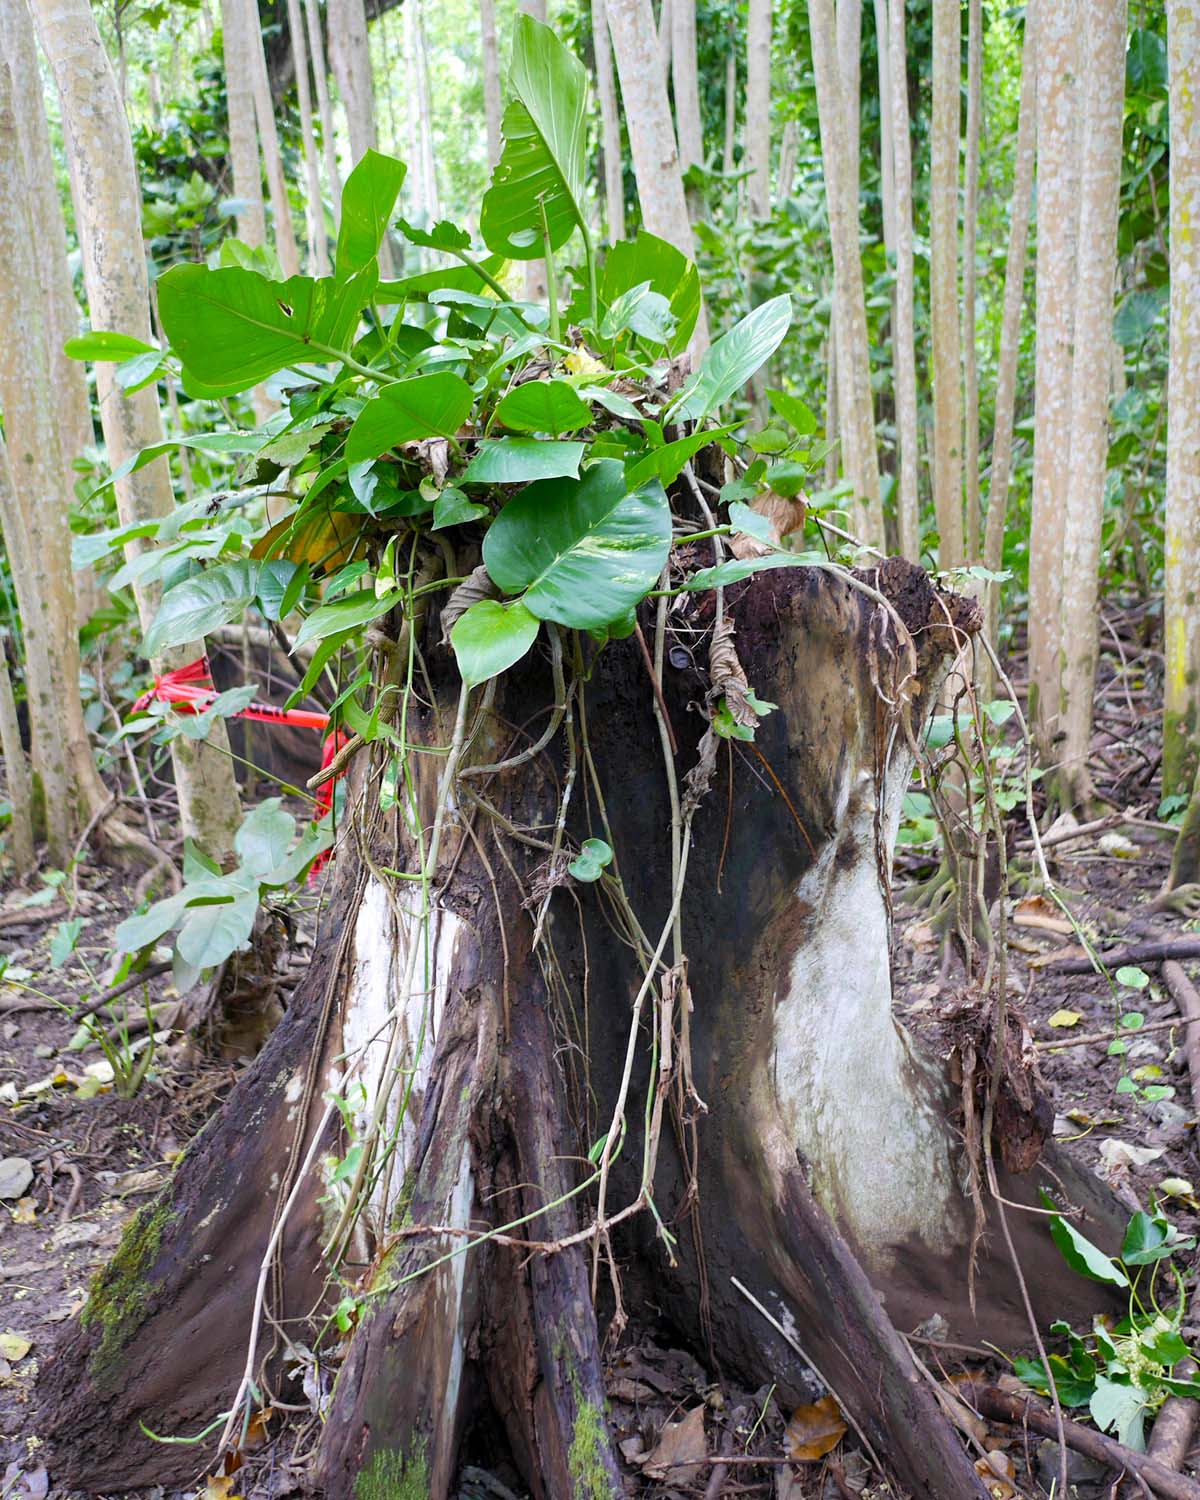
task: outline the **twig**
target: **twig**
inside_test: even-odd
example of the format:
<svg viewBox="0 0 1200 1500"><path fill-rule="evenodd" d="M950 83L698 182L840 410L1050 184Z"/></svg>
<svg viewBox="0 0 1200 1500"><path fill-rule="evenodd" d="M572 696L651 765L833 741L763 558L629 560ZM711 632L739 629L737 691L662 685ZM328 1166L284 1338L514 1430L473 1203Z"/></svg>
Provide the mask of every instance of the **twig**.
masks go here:
<svg viewBox="0 0 1200 1500"><path fill-rule="evenodd" d="M1143 963L1157 963L1171 959L1200 958L1200 934L1176 939L1146 941L1104 951L1097 954L1098 962L1106 968ZM1093 972L1095 966L1090 956L1069 954L1054 958L1046 964L1038 966L1058 973L1068 974Z"/></svg>
<svg viewBox="0 0 1200 1500"><path fill-rule="evenodd" d="M657 704L669 738L672 754L678 755L678 745L662 693L661 686L641 628L640 623L635 625L635 632L647 672L651 682Z"/></svg>
<svg viewBox="0 0 1200 1500"><path fill-rule="evenodd" d="M46 906L22 908L14 911L0 913L0 931L12 928L31 927L49 922L66 915L67 909L66 903L62 901L55 901Z"/></svg>
<svg viewBox="0 0 1200 1500"><path fill-rule="evenodd" d="M1189 1027L1200 1020L1200 995L1180 965L1172 960L1162 965L1163 979L1178 1007L1185 1027ZM1188 1065L1193 1102L1200 1105L1200 1033L1185 1030L1184 1049Z"/></svg>
<svg viewBox="0 0 1200 1500"><path fill-rule="evenodd" d="M1119 1038L1132 1039L1144 1033L1187 1027L1200 1020L1200 997L1197 997L1197 1013L1193 1015L1185 1014L1185 1019L1175 1019L1153 1022L1134 1028L1121 1028L1084 1034L1075 1037L1038 1041L1033 1044L1035 1051L1047 1051L1073 1048L1094 1043L1109 1041ZM1189 1042L1193 1038L1189 1032Z"/></svg>

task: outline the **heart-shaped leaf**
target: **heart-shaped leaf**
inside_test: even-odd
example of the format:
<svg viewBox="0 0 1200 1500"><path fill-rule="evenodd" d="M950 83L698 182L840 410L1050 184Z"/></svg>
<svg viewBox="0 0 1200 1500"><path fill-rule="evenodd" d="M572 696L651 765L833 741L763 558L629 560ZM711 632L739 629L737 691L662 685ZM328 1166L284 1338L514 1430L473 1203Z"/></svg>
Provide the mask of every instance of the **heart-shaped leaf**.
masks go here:
<svg viewBox="0 0 1200 1500"><path fill-rule="evenodd" d="M560 380L530 380L508 392L497 405L496 416L503 426L517 431L549 433L555 436L576 431L592 422L592 410L567 381Z"/></svg>
<svg viewBox="0 0 1200 1500"><path fill-rule="evenodd" d="M1061 1216L1053 1215L1049 1220L1051 1235L1064 1258L1075 1271L1092 1279L1125 1288L1130 1284L1123 1270L1112 1260Z"/></svg>
<svg viewBox="0 0 1200 1500"><path fill-rule="evenodd" d="M530 438L514 438L501 440L484 440L479 443L477 452L462 475L462 483L494 485L523 483L534 480L577 476L586 447L583 442L547 441Z"/></svg>
<svg viewBox="0 0 1200 1500"><path fill-rule="evenodd" d="M648 283L650 290L667 298L670 311L677 322L667 344L669 353L676 355L686 349L699 316L701 301L700 279L696 266L671 244L642 229L633 240L622 240L612 246L607 253L600 290L600 301L610 311L621 296L643 283Z"/></svg>
<svg viewBox="0 0 1200 1500"><path fill-rule="evenodd" d="M504 592L523 594L524 603L536 616L576 629L596 629L626 614L654 586L666 562L670 544L670 512L665 492L657 479L628 494L622 465L616 459L603 459L588 468L579 481L557 480L532 484L504 508L487 532L482 553L490 576Z"/></svg>
<svg viewBox="0 0 1200 1500"><path fill-rule="evenodd" d="M590 838L583 841L579 854L568 866L568 873L577 881L589 883L599 880L604 868L612 861L613 851L606 842L597 838Z"/></svg>
<svg viewBox="0 0 1200 1500"><path fill-rule="evenodd" d="M447 487L441 491L434 505L432 529L436 531L454 525L467 523L487 515L489 509L484 505L471 501L462 490L455 487Z"/></svg>
<svg viewBox="0 0 1200 1500"><path fill-rule="evenodd" d="M344 279L372 263L377 255L406 173L404 162L369 148L349 175L342 189L340 223L336 255L337 276Z"/></svg>
<svg viewBox="0 0 1200 1500"><path fill-rule="evenodd" d="M754 309L709 348L695 374L684 386L665 414L672 421L700 421L738 391L772 355L784 338L791 321L792 312L790 295L783 293Z"/></svg>
<svg viewBox="0 0 1200 1500"><path fill-rule="evenodd" d="M435 436L449 437L456 434L470 412L473 399L471 387L459 376L448 371L413 377L385 386L377 396L366 404L355 421L347 439L345 454L351 464L376 457L399 444Z"/></svg>
<svg viewBox="0 0 1200 1500"><path fill-rule="evenodd" d="M358 590L345 598L321 606L305 619L295 639L293 650L309 641L318 640L367 624L390 610L400 601L401 595L398 591L386 594L381 598L376 596L374 589Z"/></svg>
<svg viewBox="0 0 1200 1500"><path fill-rule="evenodd" d="M541 623L519 599L507 605L494 600L482 600L468 608L451 629L451 641L464 683L471 688L506 670L526 654L536 638Z"/></svg>
<svg viewBox="0 0 1200 1500"><path fill-rule="evenodd" d="M186 962L198 968L211 968L218 965L249 941L259 905L258 893L257 889L237 894L231 899L187 907L176 941L177 951Z"/></svg>
<svg viewBox="0 0 1200 1500"><path fill-rule="evenodd" d="M285 857L295 833L295 818L283 809L280 798L270 798L258 805L244 820L235 837L235 847L244 868L260 878L272 871Z"/></svg>
<svg viewBox="0 0 1200 1500"><path fill-rule="evenodd" d="M259 563L244 559L213 568L186 580L164 594L157 615L146 633L145 648L147 657L154 658L170 647L200 640L206 634L226 623L239 619L254 599L258 588Z"/></svg>

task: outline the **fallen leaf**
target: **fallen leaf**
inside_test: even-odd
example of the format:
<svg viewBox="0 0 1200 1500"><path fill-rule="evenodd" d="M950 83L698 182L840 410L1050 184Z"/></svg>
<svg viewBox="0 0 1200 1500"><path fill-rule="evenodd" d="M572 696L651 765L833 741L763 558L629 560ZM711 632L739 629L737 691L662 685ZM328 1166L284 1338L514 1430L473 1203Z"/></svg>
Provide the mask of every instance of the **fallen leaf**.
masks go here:
<svg viewBox="0 0 1200 1500"><path fill-rule="evenodd" d="M18 1362L26 1356L32 1346L31 1341L19 1334L10 1331L0 1334L0 1355L12 1362Z"/></svg>
<svg viewBox="0 0 1200 1500"><path fill-rule="evenodd" d="M743 560L764 556L779 549L785 536L803 528L807 513L807 505L803 499L790 500L767 491L755 498L748 509L765 518L768 523L770 542L744 532L734 535L729 549L736 558Z"/></svg>
<svg viewBox="0 0 1200 1500"><path fill-rule="evenodd" d="M274 1414L273 1408L269 1407L262 1410L254 1412L247 1427L244 1439L241 1445L242 1451L252 1451L264 1446L269 1441L268 1424Z"/></svg>
<svg viewBox="0 0 1200 1500"><path fill-rule="evenodd" d="M1017 1492L1008 1480L995 1473L988 1460L994 1455L989 1454L987 1458L976 1460L975 1470L983 1481L984 1486L992 1500L1012 1500Z"/></svg>
<svg viewBox="0 0 1200 1500"><path fill-rule="evenodd" d="M784 1445L787 1456L800 1461L817 1461L833 1450L848 1430L835 1397L827 1395L810 1405L803 1405L795 1409L785 1428Z"/></svg>
<svg viewBox="0 0 1200 1500"><path fill-rule="evenodd" d="M1103 834L1098 841L1098 847L1101 852L1112 857L1123 859L1133 859L1138 857L1140 853L1139 847L1128 838L1117 832L1113 831Z"/></svg>
<svg viewBox="0 0 1200 1500"><path fill-rule="evenodd" d="M234 1487L236 1480L236 1475L217 1475L208 1477L205 1482L205 1488L202 1495L198 1500L242 1500L234 1491Z"/></svg>
<svg viewBox="0 0 1200 1500"><path fill-rule="evenodd" d="M1047 1024L1054 1028L1068 1028L1076 1026L1083 1018L1082 1013L1065 1009L1059 1009L1048 1018Z"/></svg>
<svg viewBox="0 0 1200 1500"><path fill-rule="evenodd" d="M32 1225L37 1222L36 1205L35 1200L31 1197L22 1197L17 1201L13 1215L13 1223L20 1225Z"/></svg>
<svg viewBox="0 0 1200 1500"><path fill-rule="evenodd" d="M644 1471L648 1477L663 1480L669 1479L673 1484L688 1484L700 1473L707 1454L707 1447L704 1429L704 1407L700 1406L690 1411L680 1422L664 1424L657 1443L645 1462Z"/></svg>

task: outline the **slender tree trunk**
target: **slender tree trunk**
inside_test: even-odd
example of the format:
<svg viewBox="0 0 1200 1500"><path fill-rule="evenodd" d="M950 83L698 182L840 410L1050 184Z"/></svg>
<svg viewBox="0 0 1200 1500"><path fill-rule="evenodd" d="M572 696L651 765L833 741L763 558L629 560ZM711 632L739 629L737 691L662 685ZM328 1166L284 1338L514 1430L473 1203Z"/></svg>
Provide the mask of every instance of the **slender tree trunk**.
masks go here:
<svg viewBox="0 0 1200 1500"><path fill-rule="evenodd" d="M1200 16L1185 0L1168 0L1168 47L1170 78L1170 302L1166 517L1165 620L1166 679L1165 683L1163 792L1184 792L1200 764L1200 304L1195 293L1200 281Z"/></svg>
<svg viewBox="0 0 1200 1500"><path fill-rule="evenodd" d="M750 170L747 185L749 211L752 217L763 218L769 214L771 205L771 75L773 19L772 0L748 0L746 41L747 64L744 136L744 165Z"/></svg>
<svg viewBox="0 0 1200 1500"><path fill-rule="evenodd" d="M1098 576L1107 466L1110 382L1096 376L1110 365L1122 150L1126 33L1126 0L1082 0L1087 87L1084 111L1070 427L1071 446L1064 541L1062 627L1062 710L1065 739L1060 758L1063 785L1073 804L1083 803L1091 796L1091 780L1086 764L1090 746L1098 637Z"/></svg>
<svg viewBox="0 0 1200 1500"><path fill-rule="evenodd" d="M322 276L329 274L330 266L326 233L324 205L321 185L319 156L316 148L306 40L300 0L287 0L288 25L295 72L306 176L309 268L311 274Z"/></svg>
<svg viewBox="0 0 1200 1500"><path fill-rule="evenodd" d="M415 6L405 5L404 10L405 125L406 150L409 170L406 180L406 190L410 201L414 206L410 216L431 226L434 221L430 208L429 194L425 180L425 156L422 145L421 95L420 91L415 12Z"/></svg>
<svg viewBox="0 0 1200 1500"><path fill-rule="evenodd" d="M221 0L222 32L226 80L230 157L234 198L243 205L237 216L237 237L253 249L266 244L266 220L255 112L253 74L245 23L245 0Z"/></svg>
<svg viewBox="0 0 1200 1500"><path fill-rule="evenodd" d="M850 190L857 220L859 216L859 203L861 172L861 64L862 30L861 0L836 0L837 53L846 123L847 154L850 172Z"/></svg>
<svg viewBox="0 0 1200 1500"><path fill-rule="evenodd" d="M357 163L369 149L377 149L378 137L375 113L375 93L364 0L328 0L328 14L330 62L346 114L353 161ZM379 250L380 277L387 279L394 275L394 264L389 240L386 234Z"/></svg>
<svg viewBox="0 0 1200 1500"><path fill-rule="evenodd" d="M620 119L607 10L607 0L592 0L592 21L598 95L601 114L605 177L606 224L609 243L615 243L625 237L624 174Z"/></svg>
<svg viewBox="0 0 1200 1500"><path fill-rule="evenodd" d="M9 827L8 852L17 876L22 878L34 869L33 807L32 784L29 764L22 742L4 640L0 637L0 757L3 761L7 793L11 809ZM7 480L0 477L0 488L7 487Z"/></svg>
<svg viewBox="0 0 1200 1500"><path fill-rule="evenodd" d="M1029 0L1026 10L1021 83L1000 340L996 382L984 554L985 567L998 572L1002 567L1007 503L1011 478L1021 323L1032 203L1037 131L1039 46L1037 33L1041 0ZM988 635L995 642L999 623L999 585L989 582L985 587Z"/></svg>
<svg viewBox="0 0 1200 1500"><path fill-rule="evenodd" d="M244 34L248 44L255 112L265 172L271 203L275 246L284 274L289 277L299 274L299 258L283 166L256 0L240 0L245 9Z"/></svg>
<svg viewBox="0 0 1200 1500"><path fill-rule="evenodd" d="M322 32L319 0L304 0L309 48L311 55L327 178L336 221L340 220L341 182L337 159L333 113L328 90L326 55Z"/></svg>
<svg viewBox="0 0 1200 1500"><path fill-rule="evenodd" d="M722 170L727 176L732 175L735 169L735 156L737 113L737 55L735 30L731 22L726 47L726 66L724 92L724 124Z"/></svg>
<svg viewBox="0 0 1200 1500"><path fill-rule="evenodd" d="M790 117L785 123L781 139L777 172L775 180L774 200L777 204L781 199L790 195L793 191L800 144L800 130L798 121Z"/></svg>
<svg viewBox="0 0 1200 1500"><path fill-rule="evenodd" d="M428 196L428 209L434 221L441 217L441 205L433 140L434 107L429 79L429 53L423 0L414 0L417 77L419 93L421 130L420 135L424 179Z"/></svg>
<svg viewBox="0 0 1200 1500"><path fill-rule="evenodd" d="M489 168L494 168L501 154L501 125L502 109L498 45L496 27L495 0L480 0L481 55L482 59L484 107ZM599 34L593 5L593 32ZM599 41L597 41L597 67L599 72ZM603 44L607 46L607 35Z"/></svg>
<svg viewBox="0 0 1200 1500"><path fill-rule="evenodd" d="M690 258L694 257L694 243L687 210L667 93L656 59L654 24L649 0L607 0L607 10L643 222L648 231L672 244ZM703 304L691 345L693 359L697 359L708 344L707 316Z"/></svg>
<svg viewBox="0 0 1200 1500"><path fill-rule="evenodd" d="M878 85L880 114L880 172L883 227L885 248L889 255L894 254L896 245L895 136L894 109L892 95L890 58L890 28L888 18L888 0L874 0L874 15L876 34Z"/></svg>
<svg viewBox="0 0 1200 1500"><path fill-rule="evenodd" d="M524 262L524 295L526 300L537 303L545 302L548 295L548 286L545 260L535 259ZM544 25L548 21L547 0L519 0L519 9ZM422 100L422 141L428 140L431 120L430 106L427 94ZM426 170L427 180L433 184L431 155ZM436 196L436 184L432 189ZM421 28L422 40L423 47L423 28ZM422 58L421 67L425 66Z"/></svg>
<svg viewBox="0 0 1200 1500"><path fill-rule="evenodd" d="M699 94L696 43L696 0L672 0L671 7L673 87L676 126L681 170L685 172L693 165L703 165L705 158Z"/></svg>
<svg viewBox="0 0 1200 1500"><path fill-rule="evenodd" d="M1076 117L1085 104L1079 87L1077 49L1081 13L1076 0L1054 0L1041 8L1038 19L1037 232L1035 431L1029 574L1029 638L1030 710L1043 752L1048 754L1058 721L1060 628L1062 589L1062 565L1070 455L1071 360L1076 263L1077 189Z"/></svg>
<svg viewBox="0 0 1200 1500"><path fill-rule="evenodd" d="M656 34L658 51L664 85L669 89L671 81L673 32L672 21L673 0L660 0Z"/></svg>
<svg viewBox="0 0 1200 1500"><path fill-rule="evenodd" d="M140 192L128 129L113 73L87 0L35 0L34 13L40 39L55 79L74 190L76 224L83 250L84 276L92 325L149 340L151 333L147 276L140 230ZM172 757L183 831L217 859L228 853L241 815L223 722L216 724L206 745L179 739L172 742ZM104 362L96 367L96 384L108 459L114 469L143 448L162 441L163 429L154 387L127 395L117 387L113 365ZM124 524L168 515L175 504L165 457L116 482L118 511ZM157 606L157 589L139 583L134 590L143 630L149 625ZM183 664L201 654L201 645L193 642L155 665L155 669ZM131 556L143 545L135 542L126 549Z"/></svg>
<svg viewBox="0 0 1200 1500"><path fill-rule="evenodd" d="M979 563L982 525L979 458L979 380L976 344L977 242L982 103L982 0L968 0L968 69L962 244L963 266L962 339L965 445L966 560L972 564Z"/></svg>
<svg viewBox="0 0 1200 1500"><path fill-rule="evenodd" d="M905 0L890 0L889 51L889 95L891 103L890 141L894 163L896 259L895 325L893 335L895 360L896 423L899 448L898 495L897 503L901 554L915 561L920 557L920 520L918 479L919 443L915 345L912 154L909 124L906 49Z"/></svg>
<svg viewBox="0 0 1200 1500"><path fill-rule="evenodd" d="M843 471L853 487L858 533L866 543L879 546L884 541L861 257L859 245L857 204L851 191L855 176L850 163L847 136L848 115L840 75L832 0L809 0L809 17L834 270L834 320L837 355L837 409Z"/></svg>
<svg viewBox="0 0 1200 1500"><path fill-rule="evenodd" d="M933 402L933 493L939 537L938 559L942 569L959 565L963 558L962 440L963 429L958 284L958 177L961 80L961 14L959 0L933 0L933 97L931 127L930 210L930 290Z"/></svg>

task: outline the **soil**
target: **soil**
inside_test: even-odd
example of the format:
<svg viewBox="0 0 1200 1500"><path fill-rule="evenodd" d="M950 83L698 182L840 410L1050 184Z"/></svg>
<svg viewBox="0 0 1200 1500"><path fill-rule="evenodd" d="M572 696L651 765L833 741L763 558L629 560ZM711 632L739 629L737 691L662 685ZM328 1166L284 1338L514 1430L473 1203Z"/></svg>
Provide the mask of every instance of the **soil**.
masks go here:
<svg viewBox="0 0 1200 1500"><path fill-rule="evenodd" d="M136 902L132 883L95 865L80 868L71 910L86 921L74 954L54 968L49 951L63 912L28 903L44 886L8 887L0 918L21 908L29 925L0 927L0 1094L0 1156L27 1160L34 1176L20 1198L0 1204L0 1333L18 1336L0 1350L0 1495L63 1495L42 1466L29 1412L38 1365L53 1349L58 1326L81 1311L91 1275L111 1254L129 1215L152 1197L174 1160L228 1092L240 1064L214 1061L175 1039L159 1041L146 1079L134 1098L122 1099L104 1075L99 1049L69 1051L76 1024L65 1010L98 993L111 950L111 931ZM1096 975L1059 974L1045 960L1078 944L1058 907L1023 890L1033 867L1023 807L1008 813L1012 910L1007 958L1011 1004L1027 1028L1059 1141L1110 1184L1129 1207L1146 1206L1172 1178L1171 1218L1184 1234L1200 1233L1197 1115L1200 1109L1181 1049L1182 1029L1128 1030L1129 1051L1111 1055L1106 1041L1071 1047L1073 1037L1115 1029L1122 1014L1137 1010L1149 1025L1177 1014L1156 966L1145 965L1145 988L1111 986ZM729 1387L654 1323L629 1328L608 1367L609 1413L627 1467L630 1496L830 1500L897 1494L866 1462L850 1435L820 1459L790 1463L787 1455L831 1417L827 1406L796 1414L779 1410L769 1369L755 1392ZM1110 607L1091 763L1099 800L1098 811L1138 818L1048 849L1054 874L1074 917L1094 944L1180 936L1200 926L1184 912L1150 910L1170 865L1171 831L1158 827L1161 714L1160 664L1143 611ZM906 1023L930 1037L963 999L962 964L927 912L908 900L934 868L931 853L904 844L896 860L896 1007ZM238 1473L180 1494L261 1497L304 1494L305 1459L318 1425L311 1414L277 1412ZM523 1500L524 1490L497 1431L481 1428L467 1435L458 1500ZM991 1423L985 1445L1007 1455L1016 1494L1045 1495L1057 1466L1052 1444ZM940 1346L936 1326L918 1330L917 1350L936 1375L1008 1369L986 1353ZM1071 1455L1071 1479L1080 1500L1111 1494L1115 1476ZM149 982L150 1000L172 997L169 974ZM1019 686L1023 655L1014 649L1009 662ZM1014 1493L999 1479L998 1498Z"/></svg>

